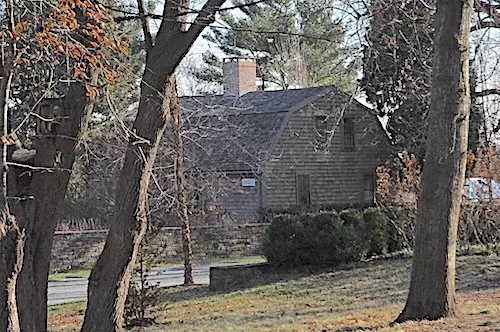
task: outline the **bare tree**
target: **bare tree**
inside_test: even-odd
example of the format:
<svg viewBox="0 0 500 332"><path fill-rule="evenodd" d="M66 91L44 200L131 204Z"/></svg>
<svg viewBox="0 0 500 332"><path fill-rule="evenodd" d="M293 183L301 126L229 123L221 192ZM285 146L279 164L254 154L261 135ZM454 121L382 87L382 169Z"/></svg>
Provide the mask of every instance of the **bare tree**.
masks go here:
<svg viewBox="0 0 500 332"><path fill-rule="evenodd" d="M105 30L110 20L101 6L81 2L72 7L68 3L60 2L56 4L48 0L35 4L28 1L9 1L1 27L3 36L1 54L3 72L2 87L2 112L3 173L2 190L5 198L6 232L11 247L2 246L5 250L2 256L14 268L7 272L9 279L9 291L15 288L15 293L9 293L7 307L2 296L1 306L13 312L11 303L16 302L19 315L19 324L22 331L43 331L47 329L47 283L53 235L58 207L64 198L80 137L92 110L92 102L88 103L87 94L96 96L98 86L105 80L111 82L115 77L113 69L108 67L107 58L102 52L105 48L113 54L123 47L119 45L120 39L111 40ZM85 21L85 30L81 29L81 22ZM15 277L18 272L19 276L16 286ZM96 71L105 75L93 75ZM1 314L2 326L5 316ZM92 57L99 53L98 60Z"/></svg>
<svg viewBox="0 0 500 332"><path fill-rule="evenodd" d="M141 94L137 116L134 122L124 162L117 186L115 214L104 249L90 275L88 293L88 305L85 315L82 331L121 331L123 323L123 312L133 267L141 241L147 229L148 221L147 216L148 188L159 144L170 116L171 103L175 98L175 81L173 75L176 68L204 28L214 20L216 12L225 0L208 0L187 30L183 28L186 24L178 17L183 15L184 7L173 1L165 1L160 27L153 42L145 14L140 16L144 20L143 31L145 36L146 64L141 86ZM144 8L142 1L138 7Z"/></svg>
<svg viewBox="0 0 500 332"><path fill-rule="evenodd" d="M178 206L177 210L179 218L181 222L184 263L184 285L189 285L194 283L192 271L193 251L192 253L191 233L189 216L188 211L188 201L186 183L186 179L184 163L184 147L183 140L181 136L182 118L181 108L177 96L172 107L172 117L173 121L172 134L172 138L175 155L175 171L177 198L177 202Z"/></svg>
<svg viewBox="0 0 500 332"><path fill-rule="evenodd" d="M9 210L7 186L7 142L5 142L7 134L8 106L11 92L12 72L12 67L13 63L12 58L7 61L6 65L2 64L2 74L0 90L0 127L2 131L3 144L1 154L2 165L0 172L2 184L2 189L0 193L0 264L2 268L0 272L0 330L4 331L15 332L20 331L20 327L16 297L16 285L23 261L24 234L20 230L19 225L15 216L11 214ZM12 13L12 3L9 2L7 10Z"/></svg>

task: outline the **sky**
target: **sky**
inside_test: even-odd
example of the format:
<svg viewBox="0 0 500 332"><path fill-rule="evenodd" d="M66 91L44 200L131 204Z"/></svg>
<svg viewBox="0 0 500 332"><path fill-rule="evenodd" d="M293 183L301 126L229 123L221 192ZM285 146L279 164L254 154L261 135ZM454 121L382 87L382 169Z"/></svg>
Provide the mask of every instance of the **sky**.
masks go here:
<svg viewBox="0 0 500 332"><path fill-rule="evenodd" d="M478 89L488 89L500 87L500 63L498 62L500 51L500 31L495 31L495 28L488 31L480 31L473 33L472 42L473 55L476 54L478 72L480 72L478 84ZM202 66L202 54L208 50L221 57L225 55L215 46L201 37L210 30L206 29L197 40L181 64L178 73L179 91L181 95L190 95L198 83L192 81L185 71L185 67ZM488 122L489 128L500 121L500 96L494 96L483 99L483 105ZM348 31L348 43L361 44L363 31L363 23L355 22L349 19ZM200 9L204 2L203 0L196 0L193 7ZM364 105L371 106L361 94L359 99ZM162 3L157 3L157 11L161 12ZM152 31L155 31L157 22L152 22ZM491 140L499 142L500 137L490 137ZM231 2L227 1L224 6L232 6ZM486 45L479 48L475 47L480 43ZM238 16L238 10L234 10L233 14ZM221 25L221 21L216 21L216 25ZM348 19L347 16L341 19Z"/></svg>

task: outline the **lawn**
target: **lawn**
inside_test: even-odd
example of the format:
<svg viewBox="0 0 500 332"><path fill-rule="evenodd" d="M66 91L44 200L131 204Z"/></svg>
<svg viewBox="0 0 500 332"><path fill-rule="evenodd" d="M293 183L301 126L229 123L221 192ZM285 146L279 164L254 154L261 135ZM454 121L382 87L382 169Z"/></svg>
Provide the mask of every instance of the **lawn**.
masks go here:
<svg viewBox="0 0 500 332"><path fill-rule="evenodd" d="M73 269L63 270L58 270L52 271L49 275L49 281L64 280L64 279L75 278L88 278L90 275L90 269L86 269L72 268Z"/></svg>
<svg viewBox="0 0 500 332"><path fill-rule="evenodd" d="M135 328L134 331L316 331L354 331L363 328L377 328L383 331L458 331L500 331L500 256L459 256L457 272L458 301L461 312L460 317L444 319L434 322L413 322L388 327L390 323L402 309L408 288L411 261L407 259L376 261L355 264L330 271L290 271L279 275L279 281L273 276L274 282L249 289L225 293L210 292L207 286L177 287L165 289L160 304L153 313L156 318L156 325L148 328ZM84 302L72 306L66 305L50 307L49 322L52 331L73 331L82 319Z"/></svg>

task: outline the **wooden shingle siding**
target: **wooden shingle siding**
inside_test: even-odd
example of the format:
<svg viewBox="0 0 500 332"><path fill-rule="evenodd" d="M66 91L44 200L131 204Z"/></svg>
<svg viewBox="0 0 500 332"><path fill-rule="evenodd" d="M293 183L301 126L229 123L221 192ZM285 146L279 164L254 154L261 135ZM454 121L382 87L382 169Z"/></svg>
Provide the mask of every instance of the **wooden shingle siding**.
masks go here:
<svg viewBox="0 0 500 332"><path fill-rule="evenodd" d="M377 118L365 107L335 87L331 86L278 91L261 91L248 93L238 98L225 96L189 97L180 99L184 108L192 112L190 125L203 139L204 146L191 145L195 163L199 169L224 175L228 179L214 201L217 220L227 220L231 222L247 222L257 220L263 208L283 209L297 205L311 205L356 206L369 204L374 201L366 181L373 178L377 166L384 163L389 157L389 142ZM244 177L253 177L258 179L255 188L243 187L240 180ZM347 128L354 128L354 145L350 136L343 132ZM345 118L352 119L352 126L344 126ZM346 149L346 137L349 145Z"/></svg>
<svg viewBox="0 0 500 332"><path fill-rule="evenodd" d="M224 187L222 190L215 203L217 207L218 213L220 213L231 222L243 223L257 220L261 209L261 200L260 196L261 186L260 182L255 175L230 175L224 182ZM242 187L242 178L255 178L256 180L255 187Z"/></svg>
<svg viewBox="0 0 500 332"><path fill-rule="evenodd" d="M264 197L265 207L272 208L280 208L296 205L296 174L310 174L311 205L333 205L344 206L368 204L373 198L366 197L366 178L375 174L376 167L384 162L389 157L389 148L388 141L376 117L368 113L367 109L354 102L347 109L344 101L333 98L323 97L309 106L294 114L289 120L283 133L276 143L272 154L266 166L264 180ZM343 123L339 114L354 120L355 138L354 150L348 152L344 148L344 142ZM325 147L315 128L316 116L328 116L327 130L333 135Z"/></svg>

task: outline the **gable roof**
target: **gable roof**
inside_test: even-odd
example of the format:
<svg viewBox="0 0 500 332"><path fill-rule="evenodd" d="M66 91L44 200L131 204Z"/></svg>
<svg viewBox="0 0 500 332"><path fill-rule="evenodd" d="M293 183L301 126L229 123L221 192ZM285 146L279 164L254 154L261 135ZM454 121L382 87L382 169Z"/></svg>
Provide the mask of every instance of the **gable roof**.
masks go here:
<svg viewBox="0 0 500 332"><path fill-rule="evenodd" d="M184 111L188 131L191 127L193 135L199 135L199 139L193 139L186 143L186 149L195 156L197 166L204 170L246 172L252 172L259 173L263 171L264 164L292 114L320 98L330 93L347 95L333 86L288 90L250 92L240 97L216 96L192 97L180 97L180 104Z"/></svg>

